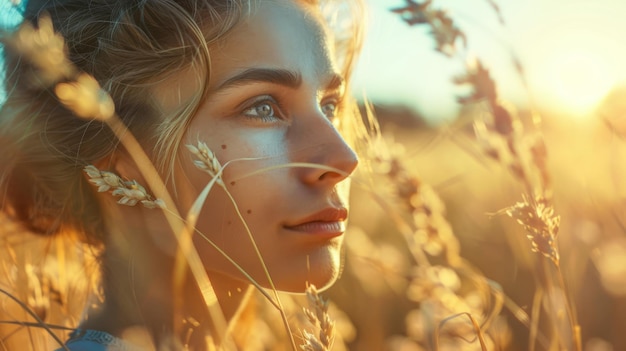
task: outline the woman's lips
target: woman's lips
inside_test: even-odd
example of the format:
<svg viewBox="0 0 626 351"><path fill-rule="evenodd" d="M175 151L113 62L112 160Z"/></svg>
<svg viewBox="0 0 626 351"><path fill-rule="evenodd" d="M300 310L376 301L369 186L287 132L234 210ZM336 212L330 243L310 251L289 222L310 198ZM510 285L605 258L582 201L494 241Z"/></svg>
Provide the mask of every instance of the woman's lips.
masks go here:
<svg viewBox="0 0 626 351"><path fill-rule="evenodd" d="M335 234L339 235L345 232L345 221L341 220L342 221L314 221L308 222L293 226L286 226L287 229L299 232L311 234Z"/></svg>
<svg viewBox="0 0 626 351"><path fill-rule="evenodd" d="M345 231L347 215L348 215L347 209L342 207L341 208L329 207L315 213L298 221L293 225L286 225L285 228L290 230L308 234L327 235L335 236L340 235Z"/></svg>

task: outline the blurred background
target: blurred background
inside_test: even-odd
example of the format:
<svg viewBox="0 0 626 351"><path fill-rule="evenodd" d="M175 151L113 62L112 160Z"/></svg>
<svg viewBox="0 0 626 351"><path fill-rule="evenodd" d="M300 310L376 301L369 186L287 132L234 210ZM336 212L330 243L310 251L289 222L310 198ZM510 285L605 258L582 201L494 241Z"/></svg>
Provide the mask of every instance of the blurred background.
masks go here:
<svg viewBox="0 0 626 351"><path fill-rule="evenodd" d="M553 182L555 212L562 217L558 241L561 252L561 268L582 329L582 347L586 351L626 350L626 276L625 195L626 43L624 39L626 2L615 0L584 1L576 0L502 0L496 1L502 22L490 1L441 1L433 1L433 7L444 9L467 36L467 49L460 57L477 57L485 64L496 83L499 95L520 118L528 120L539 116L547 150L547 166ZM527 313L531 313L538 283L536 258L522 228L512 219L497 213L521 200L524 189L504 168L480 152L473 135L472 124L481 114L457 104L457 96L468 94L466 88L453 84L452 79L465 71L464 59L448 58L434 50L435 43L427 28L418 26L411 27L390 9L406 6L404 1L369 0L369 30L353 88L356 96L365 96L373 104L384 134L389 133L406 149L406 164L423 181L433 186L445 204L447 218L460 244L461 255L488 278L500 284L505 294ZM416 350L415 324L405 286L390 277L389 269L358 256L348 256L347 272L341 282L331 290L334 300L346 304L343 308L349 315L363 309L384 321L384 332L378 327L382 324L362 318L353 319L362 339L356 339L354 350ZM366 233L373 243L366 255L382 258L402 272L416 263L395 258L409 256L403 249L389 216L371 201L356 200L352 224L356 231ZM505 307L502 315L509 329L508 339L493 348L510 350L557 349L553 346L531 342L530 328ZM447 345L449 350L480 349L474 339L473 346L466 343ZM349 291L370 292L362 301ZM404 296L396 290L404 286Z"/></svg>

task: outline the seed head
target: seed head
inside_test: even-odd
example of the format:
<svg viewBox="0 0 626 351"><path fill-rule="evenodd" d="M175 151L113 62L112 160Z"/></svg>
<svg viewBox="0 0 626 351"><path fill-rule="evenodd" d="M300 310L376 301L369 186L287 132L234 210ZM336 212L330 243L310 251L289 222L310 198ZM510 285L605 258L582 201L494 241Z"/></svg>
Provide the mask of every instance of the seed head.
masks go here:
<svg viewBox="0 0 626 351"><path fill-rule="evenodd" d="M221 166L214 152L212 152L204 142L199 141L197 146L191 145L190 144L186 145L190 152L199 159L193 161L194 165L198 168L206 172L213 177L217 177L222 167ZM224 184L221 178L217 180L218 184L223 186Z"/></svg>
<svg viewBox="0 0 626 351"><path fill-rule="evenodd" d="M318 340L314 334L310 333L303 329L302 334L303 340L303 344L299 347L304 351L328 351L328 349Z"/></svg>
<svg viewBox="0 0 626 351"><path fill-rule="evenodd" d="M146 190L146 189L135 181L124 181L113 172L101 171L92 165L88 165L83 169L89 178L89 182L98 187L97 192L104 192L111 191L112 196L120 197L117 202L122 205L133 206L140 202L145 207L150 209L157 208L166 209L163 199L154 199Z"/></svg>
<svg viewBox="0 0 626 351"><path fill-rule="evenodd" d="M306 290L306 294L310 309L308 308L303 308L305 315L311 324L319 327L319 338L303 329L303 336L304 342L301 346L302 350L309 351L327 351L331 349L334 341L334 322L329 316L328 311L329 303L319 295L315 286L313 285L309 285Z"/></svg>
<svg viewBox="0 0 626 351"><path fill-rule="evenodd" d="M38 20L38 24L36 29L30 21L25 21L13 35L6 39L5 44L26 58L37 68L37 83L48 87L59 81L71 77L75 71L74 67L67 58L65 45L63 37L54 31L52 20L48 15L42 15Z"/></svg>
<svg viewBox="0 0 626 351"><path fill-rule="evenodd" d="M524 197L524 201L516 203L515 205L505 210L506 214L515 219L523 226L532 245L532 251L541 253L558 265L559 259L558 250L556 246L556 237L558 233L560 222L560 217L554 214L554 208L544 199L538 199L534 201L529 201Z"/></svg>
<svg viewBox="0 0 626 351"><path fill-rule="evenodd" d="M110 118L114 115L115 109L114 104L111 98L105 91L101 89L97 81L89 74L83 73L78 76L76 81L65 83L58 83L55 88L55 93L61 102L77 116L88 119L90 118L104 121Z"/></svg>

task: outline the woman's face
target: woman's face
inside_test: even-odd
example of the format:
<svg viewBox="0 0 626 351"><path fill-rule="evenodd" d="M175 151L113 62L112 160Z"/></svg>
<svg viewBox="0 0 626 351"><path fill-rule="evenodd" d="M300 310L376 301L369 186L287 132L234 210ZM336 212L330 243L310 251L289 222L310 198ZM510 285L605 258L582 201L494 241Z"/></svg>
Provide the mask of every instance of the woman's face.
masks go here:
<svg viewBox="0 0 626 351"><path fill-rule="evenodd" d="M321 288L330 284L337 278L340 270L340 255L347 214L348 176L357 166L357 157L335 128L344 92L344 80L335 64L330 40L315 13L291 2L277 0L261 2L225 39L211 47L211 71L208 96L191 122L183 142L196 145L198 140L205 142L216 154L221 164L241 158L257 158L257 160L234 162L226 168L223 178L253 236L276 287L286 291L302 291L307 281ZM216 186L211 192L200 214L197 228L229 255L262 285L268 286L262 266L243 224L225 191ZM211 179L209 175L195 167L190 153L181 152L181 163L176 175L179 198L183 211L187 209ZM195 244L212 279L229 278L245 281L245 276L197 234ZM247 176L256 170L290 163L318 164L326 168L293 167L273 169Z"/></svg>

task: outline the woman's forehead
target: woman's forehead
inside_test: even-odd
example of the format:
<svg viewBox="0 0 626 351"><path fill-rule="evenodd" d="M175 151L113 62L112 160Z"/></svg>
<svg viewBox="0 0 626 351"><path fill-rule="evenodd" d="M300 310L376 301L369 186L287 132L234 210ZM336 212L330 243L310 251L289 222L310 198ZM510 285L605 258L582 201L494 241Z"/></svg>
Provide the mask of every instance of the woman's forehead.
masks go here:
<svg viewBox="0 0 626 351"><path fill-rule="evenodd" d="M257 2L252 11L248 14L224 37L210 46L210 68L208 92L210 94L236 76L252 69L262 69L287 71L292 73L305 83L311 83L320 86L326 85L337 79L343 81L335 62L332 42L329 32L320 18L317 8L302 2L283 0L263 0ZM158 102L165 114L175 110L197 93L203 83L203 70L195 65L176 72L161 82L153 91Z"/></svg>
<svg viewBox="0 0 626 351"><path fill-rule="evenodd" d="M326 28L314 7L299 2L280 0L259 1L253 11L221 41L211 47L211 78L209 84L210 88L218 86L234 73L256 67L285 69L299 74L306 80L313 77L329 76L337 71L333 55L332 41Z"/></svg>

